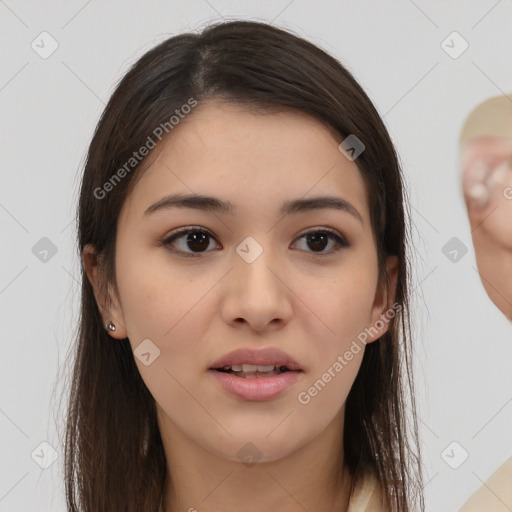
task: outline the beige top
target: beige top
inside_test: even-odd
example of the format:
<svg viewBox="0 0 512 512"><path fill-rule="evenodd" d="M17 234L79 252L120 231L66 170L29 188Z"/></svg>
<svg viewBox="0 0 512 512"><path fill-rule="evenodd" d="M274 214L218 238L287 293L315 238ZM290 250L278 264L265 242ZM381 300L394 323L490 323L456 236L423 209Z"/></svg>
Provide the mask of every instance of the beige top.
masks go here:
<svg viewBox="0 0 512 512"><path fill-rule="evenodd" d="M494 472L484 485L477 490L462 507L458 512L510 512L512 509L512 458L510 458L500 467Z"/></svg>
<svg viewBox="0 0 512 512"><path fill-rule="evenodd" d="M383 497L382 492L376 477L370 474L364 478L357 479L354 487L354 491L350 500L349 505L348 512L388 512L388 508L383 507Z"/></svg>

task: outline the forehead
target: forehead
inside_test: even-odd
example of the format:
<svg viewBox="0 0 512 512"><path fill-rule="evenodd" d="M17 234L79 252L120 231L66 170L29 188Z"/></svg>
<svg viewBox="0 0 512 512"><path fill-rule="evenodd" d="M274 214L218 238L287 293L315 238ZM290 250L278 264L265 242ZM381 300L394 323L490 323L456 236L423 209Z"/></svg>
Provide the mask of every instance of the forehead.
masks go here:
<svg viewBox="0 0 512 512"><path fill-rule="evenodd" d="M167 194L174 193L211 195L228 200L236 205L256 205L267 210L275 205L276 212L282 203L292 199L323 195L337 195L351 202L366 220L368 213L365 184L357 165L345 157L337 148L341 139L332 130L313 117L301 112L292 111L270 112L256 112L245 106L216 101L208 101L200 104L172 130L148 158L147 168L126 201L128 210L137 209L141 215L148 206Z"/></svg>

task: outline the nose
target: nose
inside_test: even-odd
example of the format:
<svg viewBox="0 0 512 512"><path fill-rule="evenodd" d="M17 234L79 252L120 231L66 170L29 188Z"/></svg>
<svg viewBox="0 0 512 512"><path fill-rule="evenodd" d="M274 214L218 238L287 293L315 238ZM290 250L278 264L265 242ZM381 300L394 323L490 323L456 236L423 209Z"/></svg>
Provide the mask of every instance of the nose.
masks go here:
<svg viewBox="0 0 512 512"><path fill-rule="evenodd" d="M255 331L272 330L281 328L289 322L293 313L292 305L293 295L293 285L290 281L290 277L284 271L282 265L278 265L275 256L268 250L264 250L253 262L248 262L235 253L234 258L234 267L225 280L225 290L221 310L222 316L225 322L233 326L247 326Z"/></svg>

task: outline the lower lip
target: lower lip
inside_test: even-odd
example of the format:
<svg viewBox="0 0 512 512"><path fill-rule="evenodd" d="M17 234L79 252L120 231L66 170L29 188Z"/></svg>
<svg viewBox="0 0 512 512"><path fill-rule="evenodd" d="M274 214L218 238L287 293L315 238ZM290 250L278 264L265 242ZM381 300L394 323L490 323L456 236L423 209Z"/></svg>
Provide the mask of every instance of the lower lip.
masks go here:
<svg viewBox="0 0 512 512"><path fill-rule="evenodd" d="M269 377L247 378L235 376L235 375L210 369L209 371L217 380L222 388L233 395L244 400L255 401L262 401L269 400L276 397L291 387L298 379L302 372L296 371L290 371Z"/></svg>

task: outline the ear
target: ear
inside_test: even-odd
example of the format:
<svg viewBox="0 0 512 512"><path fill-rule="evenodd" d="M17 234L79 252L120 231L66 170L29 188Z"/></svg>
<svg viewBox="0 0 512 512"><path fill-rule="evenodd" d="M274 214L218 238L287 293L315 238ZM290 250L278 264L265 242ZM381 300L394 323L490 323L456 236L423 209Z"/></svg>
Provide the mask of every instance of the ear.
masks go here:
<svg viewBox="0 0 512 512"><path fill-rule="evenodd" d="M397 313L397 309L393 307L395 300L396 291L398 276L398 265L399 261L397 256L393 255L386 258L386 266L389 282L387 287L384 276L379 280L370 317L370 326L368 329L371 334L365 342L370 343L378 339L388 331L390 321Z"/></svg>
<svg viewBox="0 0 512 512"><path fill-rule="evenodd" d="M124 318L117 296L106 281L102 255L101 256L91 244L87 244L83 249L82 258L85 271L90 282L93 288L95 298L102 318L103 326L110 336L117 339L122 339L127 337ZM107 325L111 321L116 327L116 331L111 331L107 329Z"/></svg>

